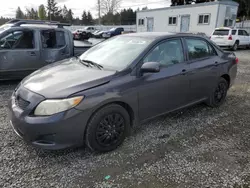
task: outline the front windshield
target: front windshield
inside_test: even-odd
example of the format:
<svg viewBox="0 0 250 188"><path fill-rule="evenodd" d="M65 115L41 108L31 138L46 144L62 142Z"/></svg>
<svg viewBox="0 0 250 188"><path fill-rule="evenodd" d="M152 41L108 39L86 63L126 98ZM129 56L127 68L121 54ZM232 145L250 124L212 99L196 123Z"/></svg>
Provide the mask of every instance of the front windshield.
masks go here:
<svg viewBox="0 0 250 188"><path fill-rule="evenodd" d="M109 30L111 31L115 31L116 28L112 28L112 29Z"/></svg>
<svg viewBox="0 0 250 188"><path fill-rule="evenodd" d="M12 24L5 24L1 26L0 27L0 33L1 33L7 29L11 27Z"/></svg>
<svg viewBox="0 0 250 188"><path fill-rule="evenodd" d="M154 40L152 39L139 37L123 36L119 36L110 39L106 41L102 42L95 46L90 49L80 56L81 61L82 60L88 60L99 64L106 68L119 71L122 70L132 63L132 61Z"/></svg>

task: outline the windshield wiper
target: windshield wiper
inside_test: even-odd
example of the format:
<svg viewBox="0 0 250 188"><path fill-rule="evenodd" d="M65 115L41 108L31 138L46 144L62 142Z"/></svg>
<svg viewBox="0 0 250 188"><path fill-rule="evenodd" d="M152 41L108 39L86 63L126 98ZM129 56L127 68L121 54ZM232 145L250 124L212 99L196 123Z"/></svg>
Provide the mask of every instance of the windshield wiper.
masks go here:
<svg viewBox="0 0 250 188"><path fill-rule="evenodd" d="M82 62L85 62L91 65L95 66L101 70L103 67L103 66L99 64L89 60L83 60L81 59Z"/></svg>
<svg viewBox="0 0 250 188"><path fill-rule="evenodd" d="M74 57L79 61L79 62L87 67L90 67L90 65L85 63L86 62L84 62L77 56Z"/></svg>

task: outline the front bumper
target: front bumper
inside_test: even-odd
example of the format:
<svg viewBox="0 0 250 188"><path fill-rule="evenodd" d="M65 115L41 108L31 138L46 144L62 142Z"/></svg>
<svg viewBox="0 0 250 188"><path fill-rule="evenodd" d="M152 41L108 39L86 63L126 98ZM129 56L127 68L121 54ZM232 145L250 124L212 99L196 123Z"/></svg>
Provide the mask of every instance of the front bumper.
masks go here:
<svg viewBox="0 0 250 188"><path fill-rule="evenodd" d="M85 126L86 128L88 118L86 117L84 112L76 109L71 109L66 112L62 112L51 116L36 117L29 114L32 112L32 98L31 101L31 105L27 107L27 109L23 110L18 107L15 102L15 97L14 94L9 102L9 112L10 124L14 130L17 135L22 138L27 142L39 148L53 150L62 149L75 146L79 146L83 144L84 134ZM34 93L29 92L29 97L31 97L36 98Z"/></svg>

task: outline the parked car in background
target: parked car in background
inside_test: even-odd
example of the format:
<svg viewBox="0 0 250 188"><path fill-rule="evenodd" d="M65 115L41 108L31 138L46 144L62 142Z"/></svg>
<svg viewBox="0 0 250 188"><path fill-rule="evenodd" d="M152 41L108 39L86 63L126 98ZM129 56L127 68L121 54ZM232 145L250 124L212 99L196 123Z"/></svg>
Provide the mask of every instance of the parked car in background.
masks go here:
<svg viewBox="0 0 250 188"><path fill-rule="evenodd" d="M59 149L86 144L91 150L102 152L113 150L123 143L131 128L151 118L179 109L203 102L212 107L218 107L224 103L229 87L233 84L236 77L238 60L233 52L224 52L208 39L196 35L184 34L156 33L135 33L118 36L97 44L77 58L72 58L45 67L25 78L14 91L9 102L11 124L17 134L35 146L45 149Z"/></svg>
<svg viewBox="0 0 250 188"><path fill-rule="evenodd" d="M107 31L100 31L93 34L94 39L95 38L103 38L103 34Z"/></svg>
<svg viewBox="0 0 250 188"><path fill-rule="evenodd" d="M213 32L210 38L211 40L219 46L223 48L229 48L235 51L236 50L240 47L250 47L250 39L249 35L246 31L242 29L238 29L232 28L223 27L221 28L216 28Z"/></svg>
<svg viewBox="0 0 250 188"><path fill-rule="evenodd" d="M73 35L73 39L76 40L81 40L82 35L81 34L83 31L83 29L78 29L72 32Z"/></svg>
<svg viewBox="0 0 250 188"><path fill-rule="evenodd" d="M123 31L124 33L124 28L120 27L116 28L113 28L108 31L103 33L103 38L112 38L110 37L116 36L122 34Z"/></svg>
<svg viewBox="0 0 250 188"><path fill-rule="evenodd" d="M36 70L44 66L60 60L61 60L77 55L81 54L85 51L90 48L89 46L85 47L81 46L75 47L71 32L63 28L64 24L46 21L32 20L23 20L15 19L0 27L0 80L20 79L26 76Z"/></svg>
<svg viewBox="0 0 250 188"><path fill-rule="evenodd" d="M87 40L92 37L94 32L95 32L95 28L93 27L86 27L83 29L77 29L77 30L73 32L73 36L74 40Z"/></svg>

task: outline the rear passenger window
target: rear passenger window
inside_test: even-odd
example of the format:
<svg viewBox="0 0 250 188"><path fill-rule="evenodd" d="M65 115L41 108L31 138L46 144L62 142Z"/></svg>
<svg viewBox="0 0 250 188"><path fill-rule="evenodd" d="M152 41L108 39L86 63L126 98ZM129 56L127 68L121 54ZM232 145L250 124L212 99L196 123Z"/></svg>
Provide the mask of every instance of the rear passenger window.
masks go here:
<svg viewBox="0 0 250 188"><path fill-rule="evenodd" d="M155 47L147 56L144 60L143 62L158 62L163 65L167 66L183 62L184 60L184 55L181 40L179 39L175 39L177 40L170 40L162 43Z"/></svg>
<svg viewBox="0 0 250 188"><path fill-rule="evenodd" d="M200 59L198 58L203 58L211 56L216 55L216 53L212 47L206 42L204 40L198 39L186 39L186 43L187 43L189 59L191 60Z"/></svg>
<svg viewBox="0 0 250 188"><path fill-rule="evenodd" d="M47 31L43 31L41 32L41 36L42 44L43 48L60 48L66 45L65 36L63 31L45 30Z"/></svg>

